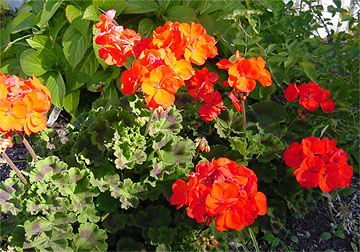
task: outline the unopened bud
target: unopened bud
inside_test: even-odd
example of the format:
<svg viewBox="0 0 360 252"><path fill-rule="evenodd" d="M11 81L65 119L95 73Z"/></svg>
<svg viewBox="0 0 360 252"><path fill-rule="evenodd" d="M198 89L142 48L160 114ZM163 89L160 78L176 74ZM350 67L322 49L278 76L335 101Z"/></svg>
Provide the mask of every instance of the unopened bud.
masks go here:
<svg viewBox="0 0 360 252"><path fill-rule="evenodd" d="M205 148L205 152L208 153L210 152L210 146L208 144Z"/></svg>
<svg viewBox="0 0 360 252"><path fill-rule="evenodd" d="M201 142L199 146L200 151L203 151L204 150L206 146L205 143Z"/></svg>
<svg viewBox="0 0 360 252"><path fill-rule="evenodd" d="M216 246L220 245L219 244L219 242L214 239L212 239L212 244Z"/></svg>

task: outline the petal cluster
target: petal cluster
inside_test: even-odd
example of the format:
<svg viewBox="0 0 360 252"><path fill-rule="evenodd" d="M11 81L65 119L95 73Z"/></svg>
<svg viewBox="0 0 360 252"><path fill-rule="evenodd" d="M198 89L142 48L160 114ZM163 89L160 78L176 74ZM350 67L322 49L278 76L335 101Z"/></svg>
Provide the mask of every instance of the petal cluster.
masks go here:
<svg viewBox="0 0 360 252"><path fill-rule="evenodd" d="M272 85L271 75L269 71L265 69L265 63L264 59L260 57L247 59L241 57L239 51L236 51L235 57L233 61L227 59L223 59L218 62L217 66L221 69L227 70L229 76L227 80L224 84L225 86L229 86L238 91L244 93L248 93L254 90L256 86L256 80L264 87Z"/></svg>
<svg viewBox="0 0 360 252"><path fill-rule="evenodd" d="M330 91L326 89L322 89L319 85L311 81L310 80L308 84L304 83L298 86L297 88L296 84L291 84L285 89L285 93L284 97L286 98L288 102L292 102L299 98L299 103L307 110L311 111L315 111L320 106L323 112L329 113L333 113L335 105L333 100L329 99L330 95Z"/></svg>
<svg viewBox="0 0 360 252"><path fill-rule="evenodd" d="M252 224L257 216L266 214L267 209L266 204L266 196L257 190L257 178L254 172L243 165L238 165L233 161L226 158L220 158L211 162L207 161L200 162L195 168L195 172L183 180L179 179L175 181L172 187L173 194L170 199L170 203L177 206L178 209L185 205L187 206L187 215L200 223L204 221L208 226L214 218L217 230L224 231L230 229L240 230L244 227Z"/></svg>
<svg viewBox="0 0 360 252"><path fill-rule="evenodd" d="M353 174L353 168L347 163L348 155L344 150L336 147L337 141L328 139L327 136L321 139L314 137L309 137L302 140L301 144L295 142L291 144L283 153L286 165L295 169L294 174L301 186L307 189L319 186L322 191L327 192L332 191L338 187L350 186L351 179Z"/></svg>
<svg viewBox="0 0 360 252"><path fill-rule="evenodd" d="M200 108L198 112L201 118L205 121L211 121L215 119L225 107L221 96L219 92L214 90L214 84L219 81L219 77L217 73L213 73L208 71L205 67L200 70L195 72L191 79L185 82L187 87L187 92L192 96L193 96L196 101L201 104Z"/></svg>
<svg viewBox="0 0 360 252"><path fill-rule="evenodd" d="M116 65L120 67L124 65L128 56L132 55L135 46L137 42L141 41L141 35L137 33L131 29L125 29L121 26L115 25L114 23L114 19L116 12L115 10L110 10L105 13L100 15L100 20L95 26L100 30L95 36L95 43L102 46L99 50L99 56L109 65Z"/></svg>
<svg viewBox="0 0 360 252"><path fill-rule="evenodd" d="M14 131L23 131L28 135L42 131L46 126L47 120L44 116L49 110L51 106L51 96L49 90L39 82L39 80L35 77L24 80L14 75L5 75L0 72L0 132L5 134Z"/></svg>
<svg viewBox="0 0 360 252"><path fill-rule="evenodd" d="M123 66L128 56L133 55L137 58L132 64L131 68L123 72L121 78L121 89L124 94L132 94L140 87L145 96L145 102L147 103L149 110L157 109L158 112L165 110L175 102L175 94L179 89L185 85L185 81L190 79L195 73L192 64L200 65L204 64L207 58L214 58L217 54L216 42L214 38L208 35L202 25L193 23L166 22L163 27L159 27L152 33L151 38L141 39L141 35L134 31L114 24L115 10L110 10L100 16L101 20L95 25L100 30L95 37L95 42L103 47L99 51L100 57L104 59L106 63L110 65L115 64L119 66Z"/></svg>

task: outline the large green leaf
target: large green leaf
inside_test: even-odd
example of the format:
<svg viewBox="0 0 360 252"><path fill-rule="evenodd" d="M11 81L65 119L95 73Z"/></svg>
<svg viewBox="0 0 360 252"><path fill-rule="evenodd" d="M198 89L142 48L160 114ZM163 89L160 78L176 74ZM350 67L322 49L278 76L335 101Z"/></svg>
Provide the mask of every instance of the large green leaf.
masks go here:
<svg viewBox="0 0 360 252"><path fill-rule="evenodd" d="M66 58L72 67L75 68L80 61L81 61L84 56L89 43L88 39L83 36L73 25L70 25L66 30L64 35L63 38L62 42L64 54Z"/></svg>
<svg viewBox="0 0 360 252"><path fill-rule="evenodd" d="M196 20L196 15L195 11L191 8L183 5L176 5L178 6L174 6L168 9L165 15L167 20L182 22L186 22L189 23Z"/></svg>
<svg viewBox="0 0 360 252"><path fill-rule="evenodd" d="M312 81L316 82L316 76L317 76L315 67L311 62L307 61L302 61L301 63L300 61L300 66L301 66L305 73Z"/></svg>
<svg viewBox="0 0 360 252"><path fill-rule="evenodd" d="M63 97L64 99L66 89L64 81L61 74L59 73L55 74L51 74L46 83L46 85L50 92L51 93L52 103L56 106L60 108L62 108L63 104Z"/></svg>
<svg viewBox="0 0 360 252"><path fill-rule="evenodd" d="M50 71L50 66L44 62L46 59L41 53L32 49L26 49L20 56L20 63L23 71L26 75L30 76L34 74L36 76L40 76L47 72L49 69Z"/></svg>
<svg viewBox="0 0 360 252"><path fill-rule="evenodd" d="M154 29L155 31L156 25L152 18L144 18L139 22L138 31L143 37L149 37Z"/></svg>
<svg viewBox="0 0 360 252"><path fill-rule="evenodd" d="M124 14L140 14L152 12L156 11L159 7L155 1L153 0L142 1L136 0L128 0L128 4L125 9L124 12Z"/></svg>
<svg viewBox="0 0 360 252"><path fill-rule="evenodd" d="M67 18L70 23L72 23L76 18L81 16L82 15L82 11L78 8L73 5L67 5L65 11L66 18Z"/></svg>
<svg viewBox="0 0 360 252"><path fill-rule="evenodd" d="M76 90L68 94L64 97L63 103L65 110L69 113L74 116L76 113L79 102L80 90Z"/></svg>
<svg viewBox="0 0 360 252"><path fill-rule="evenodd" d="M127 2L124 0L93 0L93 4L98 7L105 11L112 9L116 10L116 14L119 15L122 13L127 5ZM142 1L145 2L147 1Z"/></svg>
<svg viewBox="0 0 360 252"><path fill-rule="evenodd" d="M83 15L83 19L85 19L93 21L100 21L100 12L96 7L95 5L91 5L87 7Z"/></svg>
<svg viewBox="0 0 360 252"><path fill-rule="evenodd" d="M23 30L25 30L33 27L35 24L34 20L35 18L34 14L27 12L20 14L13 19L10 25L10 32L13 34Z"/></svg>
<svg viewBox="0 0 360 252"><path fill-rule="evenodd" d="M55 13L60 6L62 4L63 0L46 0L45 4L44 4L42 12L39 23L38 24L39 27L43 27L51 18Z"/></svg>

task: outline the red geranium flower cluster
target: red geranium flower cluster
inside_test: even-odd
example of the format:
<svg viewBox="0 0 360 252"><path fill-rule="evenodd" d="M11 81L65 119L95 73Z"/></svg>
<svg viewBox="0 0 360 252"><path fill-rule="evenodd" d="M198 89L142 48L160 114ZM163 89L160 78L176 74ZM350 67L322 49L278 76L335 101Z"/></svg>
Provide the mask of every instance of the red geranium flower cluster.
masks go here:
<svg viewBox="0 0 360 252"><path fill-rule="evenodd" d="M297 87L296 84L291 84L285 89L285 93L284 97L286 98L288 102L294 102L299 96L299 103L306 109L310 111L314 111L320 106L323 112L329 113L333 113L335 105L333 100L329 99L330 95L330 91L326 89L322 89L319 85L315 83L310 80L308 84L304 83Z"/></svg>
<svg viewBox="0 0 360 252"><path fill-rule="evenodd" d="M222 110L226 108L223 103L222 97L218 91L214 91L214 84L219 81L219 77L217 73L209 72L204 66L200 71L196 71L192 78L185 82L186 84L188 93L193 96L195 100L201 104L205 104L200 107L199 112L200 117L205 121L211 121L215 119L219 115Z"/></svg>
<svg viewBox="0 0 360 252"><path fill-rule="evenodd" d="M42 131L46 126L47 120L44 115L48 112L51 106L51 96L49 90L39 82L39 80L35 77L24 80L14 75L5 75L0 72L0 133L6 134L10 135L13 130L19 132L23 131L28 135Z"/></svg>
<svg viewBox="0 0 360 252"><path fill-rule="evenodd" d="M307 189L319 186L322 191L327 192L331 191L338 187L350 186L351 178L353 174L353 168L347 163L348 155L343 149L339 149L336 147L337 141L328 139L327 136L321 139L314 137L309 137L302 140L301 144L294 142L284 151L285 164L290 167L295 168L294 174L301 186Z"/></svg>
<svg viewBox="0 0 360 252"><path fill-rule="evenodd" d="M233 91L228 95L237 110L241 110L238 98L239 92L244 100L249 92L253 91L256 86L256 79L264 87L272 85L271 74L268 70L265 69L265 61L261 57L255 58L246 59L240 56L239 51L236 51L235 58L232 62L227 59L223 59L218 62L217 66L221 69L227 70L229 75L228 80L224 81L222 85L232 87Z"/></svg>
<svg viewBox="0 0 360 252"><path fill-rule="evenodd" d="M121 26L116 25L113 23L116 12L115 10L108 10L105 15L101 13L100 18L102 20L95 25L100 31L95 35L95 40L96 44L103 46L99 51L99 56L109 65L113 65L115 64L120 67L124 65L128 56L132 55L134 46L136 42L140 41L141 35L137 33L131 29L125 29Z"/></svg>
<svg viewBox="0 0 360 252"><path fill-rule="evenodd" d="M199 65L204 64L207 58L212 58L217 55L216 40L212 37L207 35L206 31L202 25L193 23L192 24L173 22L168 22L162 27L158 27L152 34L151 39L146 38L141 40L141 36L135 32L129 29L124 29L120 26L113 25L113 21L115 14L115 10L110 10L105 15L101 15L101 21L96 26L101 30L96 36L96 43L103 46L99 52L100 56L109 64L116 64L121 67L125 62L126 57L132 54L138 59L132 63L131 69L124 71L121 77L122 84L121 88L124 94L131 94L135 92L140 85L145 96L145 100L150 110L156 109L160 112L166 109L174 103L175 99L175 94L181 87L185 85L184 81L189 80L195 72L192 67L192 63Z"/></svg>
<svg viewBox="0 0 360 252"><path fill-rule="evenodd" d="M177 206L178 209L185 205L187 206L187 215L200 223L204 221L208 226L214 218L217 230L224 231L230 228L232 229L239 230L252 224L257 215L263 215L267 212L266 201L266 196L261 192L257 192L257 178L254 172L243 165L238 165L233 161L226 158L220 158L211 162L207 161L200 162L195 168L195 173L190 173L189 177L185 178L186 181L179 179L175 181L172 187L173 194L170 199L170 203Z"/></svg>

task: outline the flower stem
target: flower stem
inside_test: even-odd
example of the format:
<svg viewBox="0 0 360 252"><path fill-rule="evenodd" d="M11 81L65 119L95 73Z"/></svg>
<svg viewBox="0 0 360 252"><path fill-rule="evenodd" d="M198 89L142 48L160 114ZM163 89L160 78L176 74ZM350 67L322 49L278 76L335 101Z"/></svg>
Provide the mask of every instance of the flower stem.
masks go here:
<svg viewBox="0 0 360 252"><path fill-rule="evenodd" d="M301 109L298 113L298 114L294 120L292 121L288 127L288 129L298 120L301 114Z"/></svg>
<svg viewBox="0 0 360 252"><path fill-rule="evenodd" d="M244 134L246 137L246 128L247 130L246 118L245 103L243 98L241 96L241 104L242 110L242 114L244 129Z"/></svg>
<svg viewBox="0 0 360 252"><path fill-rule="evenodd" d="M148 122L146 127L145 134L144 136L146 137L149 132L150 126L153 118L156 111L157 110L153 109L150 114Z"/></svg>
<svg viewBox="0 0 360 252"><path fill-rule="evenodd" d="M22 133L18 132L16 132L18 136L19 136L26 148L28 150L32 157L35 162L38 162L39 161L33 149Z"/></svg>
<svg viewBox="0 0 360 252"><path fill-rule="evenodd" d="M9 165L16 173L21 180L26 186L28 182L27 181L23 175L22 175L20 171L15 165L5 152L3 152L2 155L5 160L6 160Z"/></svg>

